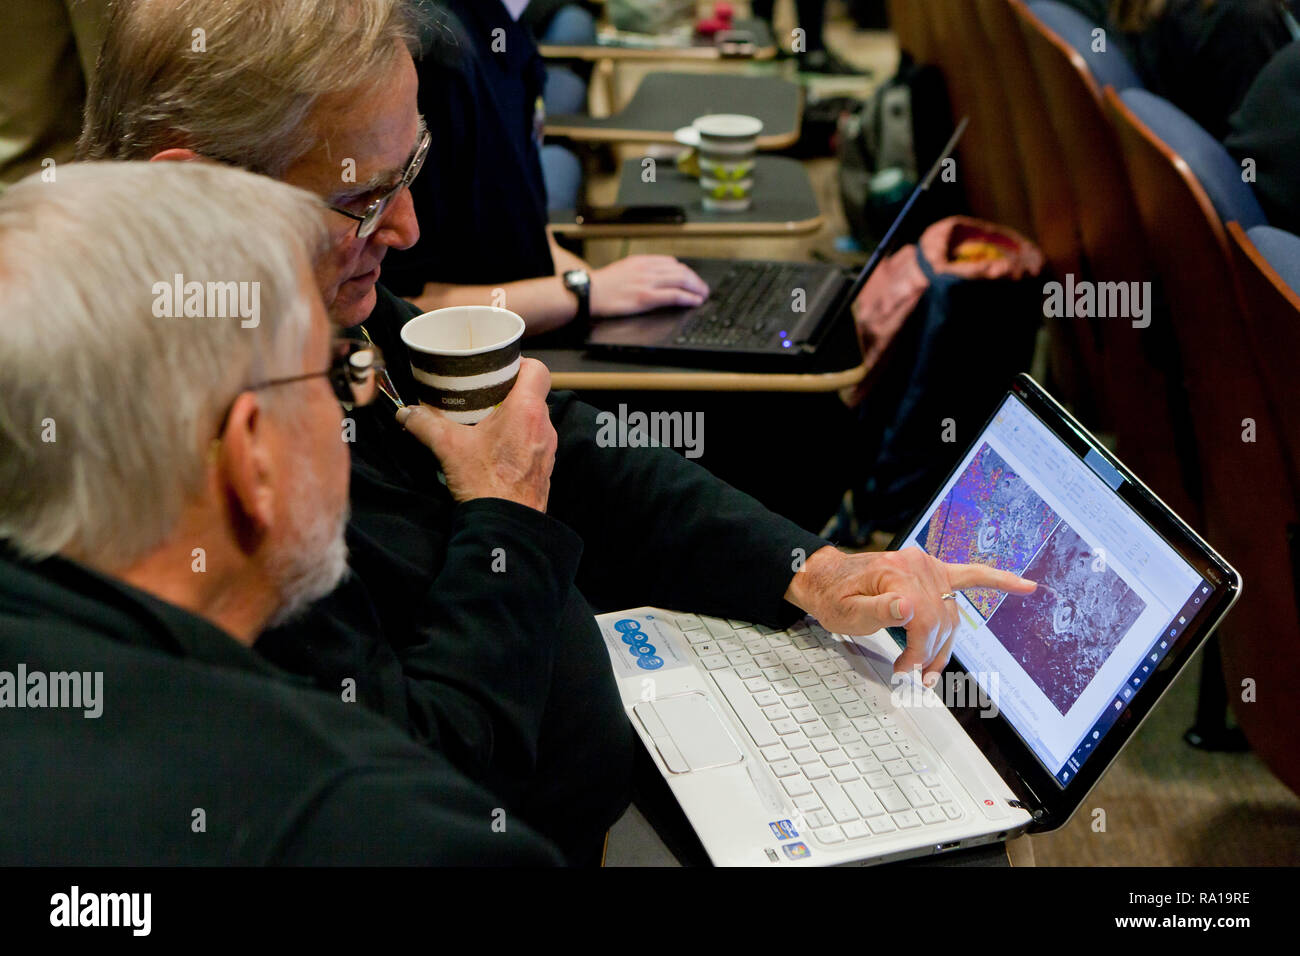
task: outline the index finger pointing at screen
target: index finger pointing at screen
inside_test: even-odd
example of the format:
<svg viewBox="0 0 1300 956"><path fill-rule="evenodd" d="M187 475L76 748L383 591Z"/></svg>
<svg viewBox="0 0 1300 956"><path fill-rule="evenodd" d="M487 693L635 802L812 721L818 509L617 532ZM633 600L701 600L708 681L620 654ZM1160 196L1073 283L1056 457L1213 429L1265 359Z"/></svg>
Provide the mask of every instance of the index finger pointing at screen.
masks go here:
<svg viewBox="0 0 1300 956"><path fill-rule="evenodd" d="M1002 570L979 564L954 564L948 566L949 579L954 589L959 590L976 587L989 587L1012 593L1021 594L1032 593L1037 587L1037 583L1008 571Z"/></svg>

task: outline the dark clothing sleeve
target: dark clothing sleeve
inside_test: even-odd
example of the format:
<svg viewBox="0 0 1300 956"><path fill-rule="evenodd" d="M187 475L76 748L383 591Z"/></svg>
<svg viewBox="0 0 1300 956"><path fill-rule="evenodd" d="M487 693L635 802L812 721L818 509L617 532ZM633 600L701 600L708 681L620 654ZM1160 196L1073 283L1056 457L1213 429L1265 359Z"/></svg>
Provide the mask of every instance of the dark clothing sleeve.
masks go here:
<svg viewBox="0 0 1300 956"><path fill-rule="evenodd" d="M330 782L306 809L285 836L272 864L311 866L428 866L549 866L564 862L554 847L493 802L489 796L450 771L437 780L430 773L398 768L371 768L347 773Z"/></svg>
<svg viewBox="0 0 1300 956"><path fill-rule="evenodd" d="M799 560L828 544L668 448L601 447L599 412L567 392L552 396L552 419L560 437L548 511L579 533L585 544L577 585L599 611L650 604L785 627L803 614L783 598Z"/></svg>
<svg viewBox="0 0 1300 956"><path fill-rule="evenodd" d="M1219 0L1208 8L1199 0L1174 0L1160 19L1134 41L1136 65L1149 89L1174 103L1220 141L1228 133L1228 120L1263 67L1291 38L1276 0Z"/></svg>
<svg viewBox="0 0 1300 956"><path fill-rule="evenodd" d="M1261 72L1230 122L1231 130L1225 142L1227 148L1239 162L1248 159L1254 160L1256 171L1255 191L1271 225L1300 234L1300 41L1292 43L1275 57Z"/></svg>
<svg viewBox="0 0 1300 956"><path fill-rule="evenodd" d="M402 543L428 541L419 522L432 519L415 496L398 498L389 512L370 511L363 521L373 554L358 563L375 572L366 583L382 614L404 677L409 730L417 740L438 746L471 771L483 772L494 763L502 771L526 772L535 767L542 714L550 692L554 635L583 550L579 537L556 520L524 506L497 499L474 500L454 507L444 556L427 555L427 562L412 563L412 551Z"/></svg>
<svg viewBox="0 0 1300 956"><path fill-rule="evenodd" d="M471 775L528 776L536 761L541 718L549 693L555 639L583 550L580 538L556 519L512 502L490 498L455 505L429 469L428 481L436 491L421 493L389 480L363 460L354 461L348 539L352 574L342 587L312 607L307 615L264 635L257 643L259 654L291 672L311 675L319 687L337 695L354 679L358 702L389 717L420 741L443 751ZM417 444L405 433L393 437L405 444Z"/></svg>
<svg viewBox="0 0 1300 956"><path fill-rule="evenodd" d="M383 262L383 284L401 296L417 297L429 282L463 285L494 285L555 274L547 231L548 218L538 145L533 137L534 102L541 93L544 75L540 57L526 27L513 21L499 3L476 0L453 0L440 11L447 25L441 43L419 61L419 107L434 137L425 165L409 189L421 230L417 243L409 249L391 249ZM492 48L497 36L504 38L505 50Z"/></svg>

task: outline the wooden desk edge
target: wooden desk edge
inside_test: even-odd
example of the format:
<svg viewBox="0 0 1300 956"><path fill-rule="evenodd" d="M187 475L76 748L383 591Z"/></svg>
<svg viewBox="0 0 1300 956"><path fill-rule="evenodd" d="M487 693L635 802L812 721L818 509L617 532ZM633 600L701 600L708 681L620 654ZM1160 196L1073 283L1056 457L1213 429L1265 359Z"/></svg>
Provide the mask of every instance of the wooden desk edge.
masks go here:
<svg viewBox="0 0 1300 956"><path fill-rule="evenodd" d="M822 373L767 373L684 371L626 371L609 372L551 371L552 389L572 389L650 391L725 391L812 393L832 392L855 385L865 377L867 370L864 362L855 367L841 371ZM545 362L545 352L530 356Z"/></svg>
<svg viewBox="0 0 1300 956"><path fill-rule="evenodd" d="M613 224L581 225L574 222L553 223L549 226L554 233L577 238L665 238L688 237L692 238L714 236L726 237L767 236L801 236L817 232L825 223L825 216L821 214L804 220L743 223L709 222L689 222L682 225L654 224Z"/></svg>
<svg viewBox="0 0 1300 956"><path fill-rule="evenodd" d="M625 47L597 45L593 46L543 45L539 48L543 57L548 59L615 60L706 60L767 61L776 58L777 50L775 45L756 49L752 55L723 57L718 47L705 46L652 48Z"/></svg>
<svg viewBox="0 0 1300 956"><path fill-rule="evenodd" d="M565 138L578 141L613 142L635 142L675 144L674 131L625 129L616 127L575 127L552 125L548 123L544 129L545 136ZM771 151L787 148L797 142L800 136L801 116L790 133L758 137L758 150Z"/></svg>

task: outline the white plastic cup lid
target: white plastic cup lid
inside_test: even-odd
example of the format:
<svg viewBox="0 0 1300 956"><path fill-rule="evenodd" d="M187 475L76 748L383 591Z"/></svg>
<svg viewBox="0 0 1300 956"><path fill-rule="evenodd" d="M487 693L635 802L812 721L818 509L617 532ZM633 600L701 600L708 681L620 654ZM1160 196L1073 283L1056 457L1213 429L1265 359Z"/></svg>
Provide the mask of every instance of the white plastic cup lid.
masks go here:
<svg viewBox="0 0 1300 956"><path fill-rule="evenodd" d="M757 137L763 129L763 122L755 117L741 114L709 114L695 119L692 125L700 135L716 138L728 138L743 139Z"/></svg>

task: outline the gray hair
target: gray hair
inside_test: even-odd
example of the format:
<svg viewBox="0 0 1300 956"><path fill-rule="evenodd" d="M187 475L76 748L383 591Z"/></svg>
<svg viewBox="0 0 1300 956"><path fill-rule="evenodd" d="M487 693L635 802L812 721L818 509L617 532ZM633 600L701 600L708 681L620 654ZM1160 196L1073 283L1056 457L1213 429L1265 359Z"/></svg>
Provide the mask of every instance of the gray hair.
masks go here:
<svg viewBox="0 0 1300 956"><path fill-rule="evenodd" d="M0 440L0 538L31 559L61 553L110 571L150 552L172 531L185 505L202 490L206 449L220 428L222 415L242 388L270 376L300 373L309 336L313 288L301 285L329 244L322 204L314 196L261 176L205 163L90 163L59 167L55 183L33 174L0 196ZM159 292L179 277L213 287L235 281L257 291L258 322L232 317L168 317Z"/></svg>
<svg viewBox="0 0 1300 956"><path fill-rule="evenodd" d="M319 98L352 90L380 77L391 63L397 42L418 53L420 25L430 14L408 0L119 0L114 3L95 75L90 86L78 154L79 159L145 159L168 147L185 147L205 156L278 178L318 140L319 133L305 127Z"/></svg>

